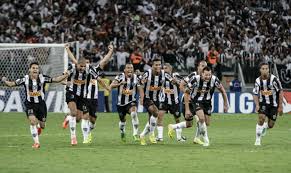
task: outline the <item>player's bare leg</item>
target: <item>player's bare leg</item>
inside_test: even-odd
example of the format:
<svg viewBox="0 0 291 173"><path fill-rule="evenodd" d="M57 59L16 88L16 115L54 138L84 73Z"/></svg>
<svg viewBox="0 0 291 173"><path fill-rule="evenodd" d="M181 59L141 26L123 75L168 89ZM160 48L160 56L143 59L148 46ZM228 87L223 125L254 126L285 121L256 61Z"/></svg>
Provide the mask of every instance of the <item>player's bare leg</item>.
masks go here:
<svg viewBox="0 0 291 173"><path fill-rule="evenodd" d="M143 131L140 135L140 139L141 145L146 145L145 138L145 137L148 133L150 136L150 142L153 143L157 143L154 135L154 131L156 126L158 114L158 110L156 106L154 105L150 105L148 109L149 113L149 118L148 122L145 126L145 127Z"/></svg>

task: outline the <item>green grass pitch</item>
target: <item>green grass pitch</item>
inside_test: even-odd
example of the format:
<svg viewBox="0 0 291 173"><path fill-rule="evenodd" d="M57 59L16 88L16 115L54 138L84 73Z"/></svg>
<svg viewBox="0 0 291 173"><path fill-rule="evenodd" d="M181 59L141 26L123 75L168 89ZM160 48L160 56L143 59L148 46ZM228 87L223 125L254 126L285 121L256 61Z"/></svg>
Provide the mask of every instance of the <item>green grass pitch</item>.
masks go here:
<svg viewBox="0 0 291 173"><path fill-rule="evenodd" d="M191 143L195 129L193 128L187 129L183 131L183 135L187 136L188 140L184 143L179 143L174 140L169 139L167 135L167 127L164 131L164 142L153 145L141 146L137 143L133 142L131 136L131 122L129 116L126 128L127 134L127 143L121 143L118 126L118 114L108 113L99 114L96 128L93 132L94 139L92 144L88 145L82 144L82 137L80 129L80 124L78 124L78 146L70 147L69 129L64 130L60 127L63 119L63 114L56 114L50 113L48 116L47 127L40 136L41 148L38 150L33 150L31 146L33 142L30 134L28 122L24 113L0 113L0 173L62 173L66 172L73 173L106 173L115 173L119 172L124 173L191 173L195 172L200 173L222 173L226 172L235 173L271 172L282 173L291 173L291 126L290 124L291 116L286 115L278 119L274 129L269 130L263 139L261 147L254 147L255 137L255 127L257 116L253 114L249 115L220 115L214 114L212 117L211 125L208 129L210 141L210 146L206 148ZM147 116L144 114L139 114L141 124L140 131L143 129ZM172 116L166 116L164 124L166 128L168 123L173 122Z"/></svg>

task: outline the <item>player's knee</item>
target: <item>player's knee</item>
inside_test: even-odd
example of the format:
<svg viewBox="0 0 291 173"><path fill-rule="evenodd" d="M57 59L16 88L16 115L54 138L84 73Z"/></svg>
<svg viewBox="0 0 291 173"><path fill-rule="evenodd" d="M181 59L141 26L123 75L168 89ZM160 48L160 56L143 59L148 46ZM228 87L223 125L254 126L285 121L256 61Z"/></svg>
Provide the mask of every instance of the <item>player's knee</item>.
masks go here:
<svg viewBox="0 0 291 173"><path fill-rule="evenodd" d="M80 122L82 118L77 116L76 118L76 122L79 123Z"/></svg>
<svg viewBox="0 0 291 173"><path fill-rule="evenodd" d="M193 126L193 121L186 121L186 127L189 128Z"/></svg>
<svg viewBox="0 0 291 173"><path fill-rule="evenodd" d="M205 121L206 125L206 126L210 126L210 122L209 121Z"/></svg>
<svg viewBox="0 0 291 173"><path fill-rule="evenodd" d="M274 127L274 124L273 123L269 123L268 125L268 129L269 127L270 129Z"/></svg>

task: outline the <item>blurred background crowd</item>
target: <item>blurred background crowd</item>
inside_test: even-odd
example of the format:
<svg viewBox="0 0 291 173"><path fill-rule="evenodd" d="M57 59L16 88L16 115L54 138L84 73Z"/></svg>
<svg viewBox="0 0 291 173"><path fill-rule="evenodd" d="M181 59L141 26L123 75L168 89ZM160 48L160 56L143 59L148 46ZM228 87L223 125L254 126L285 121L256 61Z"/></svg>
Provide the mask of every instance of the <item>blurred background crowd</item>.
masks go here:
<svg viewBox="0 0 291 173"><path fill-rule="evenodd" d="M197 63L204 58L215 70L217 75L221 78L221 72L236 71L238 61L243 67L246 82L255 81L251 71L256 68L259 62L266 61L271 64L275 63L282 66L291 63L291 17L290 0L165 0L93 0L89 1L75 0L1 0L0 11L0 42L5 43L59 43L79 41L81 55L90 57L96 62L106 54L108 44L112 41L116 48L112 62L107 68L108 71L117 71L122 69L126 62L131 61L138 70L142 71L150 67L152 58L162 57L164 61L173 65L177 71L189 72L194 70Z"/></svg>

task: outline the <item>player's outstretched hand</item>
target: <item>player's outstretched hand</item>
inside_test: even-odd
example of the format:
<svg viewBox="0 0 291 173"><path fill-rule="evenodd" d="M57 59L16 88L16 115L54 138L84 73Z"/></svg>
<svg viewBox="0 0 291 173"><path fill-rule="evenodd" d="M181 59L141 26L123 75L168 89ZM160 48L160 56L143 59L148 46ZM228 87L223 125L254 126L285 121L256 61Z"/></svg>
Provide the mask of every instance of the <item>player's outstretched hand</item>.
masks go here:
<svg viewBox="0 0 291 173"><path fill-rule="evenodd" d="M259 111L259 106L256 106L255 112L258 113Z"/></svg>
<svg viewBox="0 0 291 173"><path fill-rule="evenodd" d="M7 81L7 78L3 76L1 80L4 82Z"/></svg>
<svg viewBox="0 0 291 173"><path fill-rule="evenodd" d="M227 113L229 108L228 105L229 104L224 104L224 113Z"/></svg>
<svg viewBox="0 0 291 173"><path fill-rule="evenodd" d="M186 110L185 113L185 119L190 119L191 113L189 110Z"/></svg>
<svg viewBox="0 0 291 173"><path fill-rule="evenodd" d="M110 43L108 47L109 51L113 51L114 47L112 43L111 44Z"/></svg>

